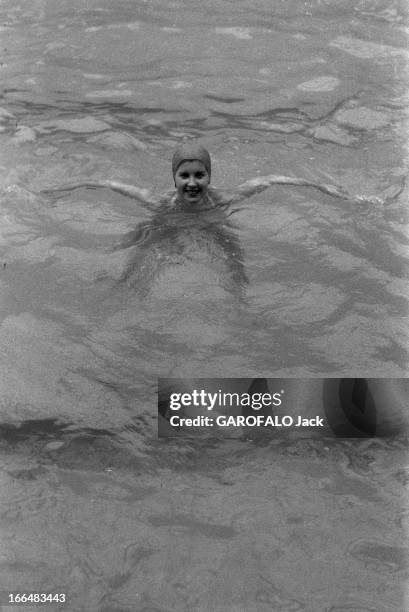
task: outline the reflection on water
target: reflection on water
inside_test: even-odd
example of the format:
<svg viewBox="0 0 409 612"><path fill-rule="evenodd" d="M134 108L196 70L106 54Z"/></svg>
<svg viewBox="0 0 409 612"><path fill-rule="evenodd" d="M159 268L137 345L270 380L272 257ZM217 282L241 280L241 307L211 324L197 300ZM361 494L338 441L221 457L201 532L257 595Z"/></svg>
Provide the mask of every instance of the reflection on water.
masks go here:
<svg viewBox="0 0 409 612"><path fill-rule="evenodd" d="M2 41L0 122L1 254L1 418L3 559L1 569L3 589L48 592L68 590L73 611L179 610L404 610L397 582L407 574L402 487L407 483L404 439L179 442L156 440L156 377L275 376L395 377L408 375L406 128L407 6L398 0L254 2L201 3L125 0L58 3L3 0L0 8ZM308 187L276 186L246 201L230 217L153 215L138 203L106 190L78 190L55 200L37 194L46 187L77 181L119 180L164 191L172 187L170 161L173 149L183 138L201 137L213 156L213 184L227 190L247 179L273 173L342 185L350 193L379 197L379 204L337 200Z"/></svg>

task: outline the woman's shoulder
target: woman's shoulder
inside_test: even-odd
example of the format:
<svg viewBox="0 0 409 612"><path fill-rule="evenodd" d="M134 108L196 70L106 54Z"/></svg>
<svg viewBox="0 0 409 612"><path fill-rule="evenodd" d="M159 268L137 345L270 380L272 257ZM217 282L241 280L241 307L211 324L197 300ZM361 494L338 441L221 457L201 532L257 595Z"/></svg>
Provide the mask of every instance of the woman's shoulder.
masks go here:
<svg viewBox="0 0 409 612"><path fill-rule="evenodd" d="M232 197L232 193L226 191L221 189L211 187L213 188L209 188L208 195L209 198L215 207L228 205L231 201Z"/></svg>
<svg viewBox="0 0 409 612"><path fill-rule="evenodd" d="M168 191L161 193L158 197L158 202L161 204L169 204L176 194L175 190L168 190Z"/></svg>

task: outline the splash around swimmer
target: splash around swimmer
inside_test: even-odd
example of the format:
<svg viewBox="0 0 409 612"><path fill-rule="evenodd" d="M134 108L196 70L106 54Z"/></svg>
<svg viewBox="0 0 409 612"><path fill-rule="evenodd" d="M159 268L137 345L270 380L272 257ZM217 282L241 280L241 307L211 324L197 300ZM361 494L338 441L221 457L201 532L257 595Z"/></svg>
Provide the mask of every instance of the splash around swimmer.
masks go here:
<svg viewBox="0 0 409 612"><path fill-rule="evenodd" d="M108 188L123 195L136 199L153 209L157 210L158 205L167 205L172 209L180 209L186 211L198 211L237 203L276 184L298 186L311 187L336 198L373 204L384 203L381 198L351 195L343 188L335 185L316 182L302 178L274 174L250 179L241 184L227 196L210 186L211 174L211 160L210 155L206 148L197 141L189 141L179 146L173 154L172 163L173 177L176 191L159 197L155 195L148 189L111 180L99 181L83 181L45 189L40 193L47 194L68 191L80 188Z"/></svg>

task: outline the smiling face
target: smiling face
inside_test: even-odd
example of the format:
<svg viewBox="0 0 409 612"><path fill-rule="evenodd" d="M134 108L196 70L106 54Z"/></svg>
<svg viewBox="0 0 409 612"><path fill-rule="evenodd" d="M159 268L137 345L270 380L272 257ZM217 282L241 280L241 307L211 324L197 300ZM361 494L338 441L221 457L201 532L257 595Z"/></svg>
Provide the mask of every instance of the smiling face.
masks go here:
<svg viewBox="0 0 409 612"><path fill-rule="evenodd" d="M207 193L208 187L210 182L210 178L205 166L200 160L188 160L181 163L177 169L174 177L178 198L181 203L190 204L196 204L200 203Z"/></svg>

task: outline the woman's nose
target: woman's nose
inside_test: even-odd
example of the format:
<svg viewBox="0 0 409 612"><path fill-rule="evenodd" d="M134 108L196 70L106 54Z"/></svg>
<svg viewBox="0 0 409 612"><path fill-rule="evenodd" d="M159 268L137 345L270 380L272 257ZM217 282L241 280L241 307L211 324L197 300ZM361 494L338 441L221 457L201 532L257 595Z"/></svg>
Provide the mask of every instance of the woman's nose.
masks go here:
<svg viewBox="0 0 409 612"><path fill-rule="evenodd" d="M188 181L188 185L195 185L196 181L195 180L194 175L190 175L192 176L189 176Z"/></svg>

